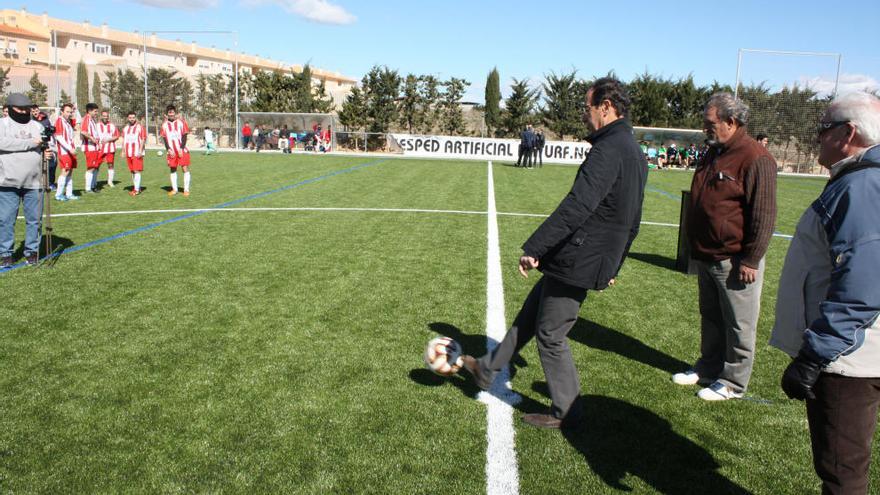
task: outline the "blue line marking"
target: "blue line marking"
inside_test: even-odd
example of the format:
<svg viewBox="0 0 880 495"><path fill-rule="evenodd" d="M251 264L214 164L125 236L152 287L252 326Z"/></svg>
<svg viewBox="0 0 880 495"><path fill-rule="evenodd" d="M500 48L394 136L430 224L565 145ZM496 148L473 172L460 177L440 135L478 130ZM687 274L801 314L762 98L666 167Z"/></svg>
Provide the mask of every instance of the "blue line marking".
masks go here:
<svg viewBox="0 0 880 495"><path fill-rule="evenodd" d="M254 194L237 199L199 211L189 213L158 222L153 223L117 234L80 245L75 246L57 253L52 253L41 261L47 260L65 254L69 254L135 234L157 228L168 224L177 222L207 213L212 210L221 209L255 199L307 185L339 175L352 172L362 168L383 163L388 160L380 160L361 164L345 169L338 170L334 172L275 189ZM1 274L26 266L24 261L4 269L0 269Z"/></svg>
<svg viewBox="0 0 880 495"><path fill-rule="evenodd" d="M669 198L680 202L681 198L680 197L658 188L651 186L646 186L646 190L656 193L660 194Z"/></svg>

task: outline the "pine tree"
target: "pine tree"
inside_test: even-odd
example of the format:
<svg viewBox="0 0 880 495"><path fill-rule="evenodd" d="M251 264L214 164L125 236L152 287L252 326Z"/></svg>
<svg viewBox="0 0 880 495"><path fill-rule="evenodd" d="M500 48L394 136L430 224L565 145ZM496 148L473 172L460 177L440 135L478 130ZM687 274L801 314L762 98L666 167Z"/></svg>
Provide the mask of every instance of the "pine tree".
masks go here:
<svg viewBox="0 0 880 495"><path fill-rule="evenodd" d="M419 78L412 74L408 74L405 79L399 104L400 117L399 123L408 133L412 133L421 126L424 115L423 109L425 107L421 93L419 91Z"/></svg>
<svg viewBox="0 0 880 495"><path fill-rule="evenodd" d="M347 96L338 115L339 121L347 130L354 131L362 130L365 128L367 119L366 104L366 99L364 94L360 87L354 86Z"/></svg>
<svg viewBox="0 0 880 495"><path fill-rule="evenodd" d="M582 121L577 102L579 96L576 92L576 71L557 76L554 72L547 76L543 84L545 107L542 113L542 121L550 130L562 139L567 135L574 135L578 133Z"/></svg>
<svg viewBox="0 0 880 495"><path fill-rule="evenodd" d="M374 66L367 75L363 76L362 83L366 99L367 126L368 132L381 133L388 132L392 124L398 120L398 113L397 100L401 82L401 78L397 72L385 67Z"/></svg>
<svg viewBox="0 0 880 495"><path fill-rule="evenodd" d="M48 87L40 81L39 76L35 70L29 81L30 87L31 88L26 94L33 103L39 106L45 106L48 98Z"/></svg>
<svg viewBox="0 0 880 495"><path fill-rule="evenodd" d="M71 103L71 99L69 95L63 89L60 91L59 102L59 106L64 104L67 103Z"/></svg>
<svg viewBox="0 0 880 495"><path fill-rule="evenodd" d="M511 87L512 93L505 101L505 110L503 118L503 128L507 136L518 136L525 126L530 123L533 116L534 108L537 97L537 90L531 89L529 87L527 79L520 80L514 79Z"/></svg>
<svg viewBox="0 0 880 495"><path fill-rule="evenodd" d="M493 131L497 130L501 123L500 99L501 99L499 74L496 67L492 69L487 78L485 93L485 110L484 119L488 132L489 136L493 136Z"/></svg>
<svg viewBox="0 0 880 495"><path fill-rule="evenodd" d="M314 113L330 113L335 109L335 105L332 95L327 94L325 81L321 80L317 86L313 88L312 101Z"/></svg>
<svg viewBox="0 0 880 495"><path fill-rule="evenodd" d="M425 134L431 134L434 130L435 123L439 122L440 104L440 93L439 89L440 83L434 75L426 75L419 78L419 90L423 106L420 121L418 125L418 132Z"/></svg>
<svg viewBox="0 0 880 495"><path fill-rule="evenodd" d="M103 105L102 92L102 83L99 75L96 71L93 75L92 90L92 101L100 107L104 106Z"/></svg>
<svg viewBox="0 0 880 495"><path fill-rule="evenodd" d="M89 85L87 68L84 62L80 60L77 65L76 88L76 104L77 108L80 112L84 112L86 105L89 101Z"/></svg>
<svg viewBox="0 0 880 495"><path fill-rule="evenodd" d="M302 72L298 75L294 98L296 102L295 104L297 112L308 113L313 113L315 110L312 93L312 75L310 67L307 63L303 68Z"/></svg>
<svg viewBox="0 0 880 495"><path fill-rule="evenodd" d="M444 133L450 135L461 135L465 130L465 125L460 102L466 88L470 83L463 79L453 77L448 80L443 82L444 91L441 100L441 127Z"/></svg>

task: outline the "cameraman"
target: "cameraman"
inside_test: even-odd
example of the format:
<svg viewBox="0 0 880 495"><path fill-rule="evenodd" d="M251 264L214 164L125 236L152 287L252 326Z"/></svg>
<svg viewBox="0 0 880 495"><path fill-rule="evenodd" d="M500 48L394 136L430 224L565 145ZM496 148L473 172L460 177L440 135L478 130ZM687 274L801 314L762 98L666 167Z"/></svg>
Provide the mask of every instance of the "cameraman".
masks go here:
<svg viewBox="0 0 880 495"><path fill-rule="evenodd" d="M26 263L30 265L37 263L39 257L41 217L42 213L41 149L45 149L46 159L52 154L44 145L44 126L31 119L31 109L34 105L28 97L18 92L8 95L5 106L8 111L8 117L0 119L0 269L8 268L13 265L14 227L20 202L23 204L26 227L26 233L24 253Z"/></svg>

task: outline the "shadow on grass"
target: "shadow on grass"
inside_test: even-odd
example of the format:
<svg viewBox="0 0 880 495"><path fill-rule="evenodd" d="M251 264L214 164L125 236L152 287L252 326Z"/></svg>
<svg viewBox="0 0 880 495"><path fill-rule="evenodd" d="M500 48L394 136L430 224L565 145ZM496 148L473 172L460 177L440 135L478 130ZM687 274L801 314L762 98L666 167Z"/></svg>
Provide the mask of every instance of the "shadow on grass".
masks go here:
<svg viewBox="0 0 880 495"><path fill-rule="evenodd" d="M41 262L41 266L49 267L53 267L66 249L74 246L74 242L70 239L53 234L52 237L52 252L53 256L46 258L48 239L46 235L42 235L39 251L39 255ZM13 254L13 259L18 260L24 258L24 242L22 242Z"/></svg>
<svg viewBox="0 0 880 495"><path fill-rule="evenodd" d="M747 494L751 493L717 472L719 465L708 451L689 439L673 431L668 421L646 409L615 398L593 395L582 396L586 424L578 430L562 430L563 435L569 443L581 453L589 466L609 487L625 492L633 489L622 482L627 475L638 477L659 492L665 494Z"/></svg>
<svg viewBox="0 0 880 495"><path fill-rule="evenodd" d="M627 256L628 258L632 258L642 262L656 266L660 268L676 271L676 261L675 259L652 253L638 253L630 252Z"/></svg>
<svg viewBox="0 0 880 495"><path fill-rule="evenodd" d="M622 333L579 317L577 322L569 333L569 339L592 348L611 352L666 372L671 374L681 371L691 366L687 363L655 349L634 338Z"/></svg>

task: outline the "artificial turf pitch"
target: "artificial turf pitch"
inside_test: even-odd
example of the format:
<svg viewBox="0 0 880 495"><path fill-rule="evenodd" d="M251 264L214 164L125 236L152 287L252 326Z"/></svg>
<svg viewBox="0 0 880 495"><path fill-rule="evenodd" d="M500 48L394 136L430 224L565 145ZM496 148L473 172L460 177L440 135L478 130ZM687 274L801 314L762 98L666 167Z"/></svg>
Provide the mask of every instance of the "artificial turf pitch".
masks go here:
<svg viewBox="0 0 880 495"><path fill-rule="evenodd" d="M420 358L424 344L436 334L452 335L471 353L485 350L487 179L486 163L331 156L223 154L194 157L192 197L167 197L167 169L158 156L147 157L143 195L131 199L123 188L131 183L122 165L116 185L72 203L53 203L55 235L62 254L42 268L20 268L0 275L0 493L485 493L486 406L472 399L478 390L465 378L442 379L425 370ZM645 224L613 289L590 293L570 337L585 396L588 424L575 434L536 430L515 422L521 493L816 493L803 403L785 400L777 382L789 358L767 346L779 274L789 240L774 237L768 255L755 369L747 400L707 404L694 397L697 388L672 385L668 375L689 366L699 350L696 280L673 269L678 229ZM551 165L530 172L498 162L494 169L507 321L511 320L537 276L524 279L515 274L519 247L542 219L503 213L549 214L568 189L577 168ZM650 172L643 221L677 224L680 190L689 186L689 173ZM824 186L821 179L779 178L779 233L792 234L799 215ZM533 344L517 360L513 388L525 397L516 414L538 410L550 401ZM64 216L90 212L135 212L93 216ZM872 487L880 487L880 471L874 462ZM168 211L217 208L207 212Z"/></svg>

